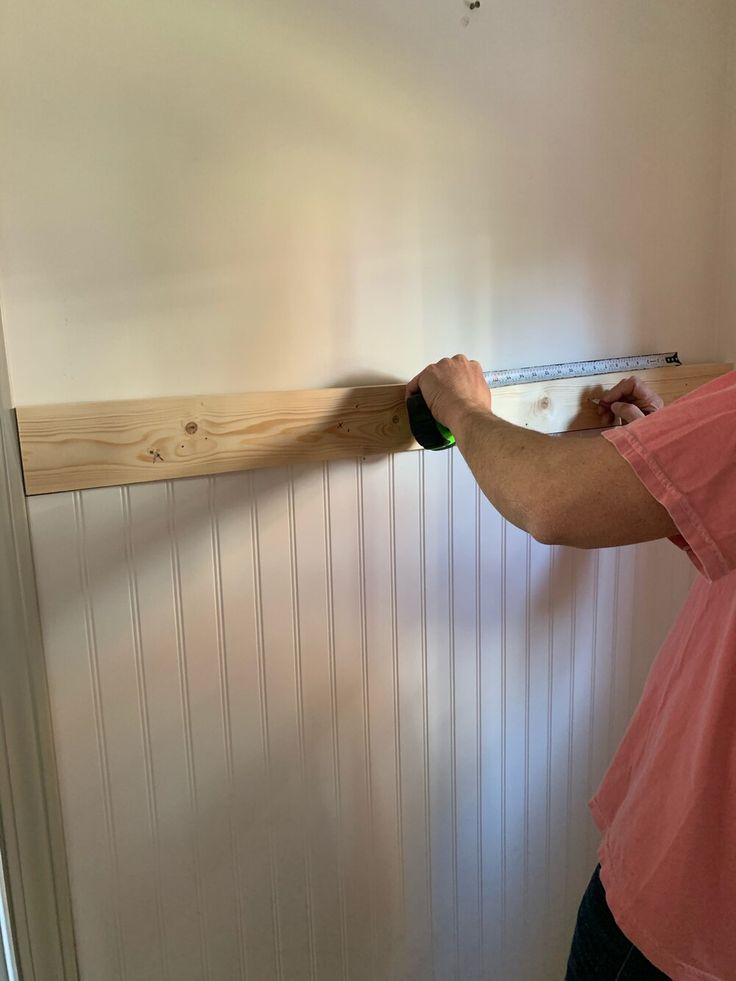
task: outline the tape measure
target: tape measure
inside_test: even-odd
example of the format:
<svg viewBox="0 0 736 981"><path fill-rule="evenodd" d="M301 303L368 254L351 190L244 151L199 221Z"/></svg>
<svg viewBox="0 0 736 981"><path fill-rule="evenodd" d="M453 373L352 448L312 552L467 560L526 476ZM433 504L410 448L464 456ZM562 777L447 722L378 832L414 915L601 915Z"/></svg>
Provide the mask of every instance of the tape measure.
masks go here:
<svg viewBox="0 0 736 981"><path fill-rule="evenodd" d="M549 381L607 373L627 372L682 364L676 351L660 354L600 359L484 372L484 377L490 388L496 388L519 384L543 381ZM424 448L435 450L447 449L455 444L455 439L451 432L432 416L420 391L407 399L407 407L411 431L416 441Z"/></svg>

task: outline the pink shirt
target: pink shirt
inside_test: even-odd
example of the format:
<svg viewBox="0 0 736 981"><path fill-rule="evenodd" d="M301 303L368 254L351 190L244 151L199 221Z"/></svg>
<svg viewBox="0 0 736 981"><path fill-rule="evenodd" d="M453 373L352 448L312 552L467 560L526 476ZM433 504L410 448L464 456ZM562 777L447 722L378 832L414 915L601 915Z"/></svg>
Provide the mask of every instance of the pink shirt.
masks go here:
<svg viewBox="0 0 736 981"><path fill-rule="evenodd" d="M640 703L596 795L589 805L603 837L598 854L608 904L621 930L653 964L676 981L736 981L736 563L736 372L730 372L652 415L604 434L625 458L652 495L668 509L681 534L672 540L684 549L701 573L650 672Z"/></svg>

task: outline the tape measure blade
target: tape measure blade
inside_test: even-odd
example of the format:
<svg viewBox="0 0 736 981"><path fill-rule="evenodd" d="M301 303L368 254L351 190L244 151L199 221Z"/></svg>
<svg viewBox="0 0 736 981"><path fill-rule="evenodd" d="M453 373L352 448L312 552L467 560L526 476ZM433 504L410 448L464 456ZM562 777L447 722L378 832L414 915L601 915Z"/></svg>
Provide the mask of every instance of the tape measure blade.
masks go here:
<svg viewBox="0 0 736 981"><path fill-rule="evenodd" d="M484 376L489 387L494 388L539 381L552 381L561 379L622 371L633 371L672 365L682 365L677 352L619 358L598 359L586 361L535 366L515 369L506 369L484 372Z"/></svg>

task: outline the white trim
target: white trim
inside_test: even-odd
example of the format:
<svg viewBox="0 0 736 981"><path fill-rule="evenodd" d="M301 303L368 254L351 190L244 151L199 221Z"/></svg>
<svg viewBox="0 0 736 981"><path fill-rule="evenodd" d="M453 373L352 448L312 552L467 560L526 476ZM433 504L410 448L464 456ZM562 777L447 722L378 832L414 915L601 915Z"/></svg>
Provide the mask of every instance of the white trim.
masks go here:
<svg viewBox="0 0 736 981"><path fill-rule="evenodd" d="M2 330L0 321L0 678L0 842L2 846L8 914L3 929L3 946L13 943L17 973L25 981L78 981L71 908L40 623L15 418L10 397Z"/></svg>
<svg viewBox="0 0 736 981"><path fill-rule="evenodd" d="M3 959L0 963L0 981L19 981L18 976L16 955L10 927L10 912L5 881L6 873L2 852L0 850L0 938L2 942Z"/></svg>

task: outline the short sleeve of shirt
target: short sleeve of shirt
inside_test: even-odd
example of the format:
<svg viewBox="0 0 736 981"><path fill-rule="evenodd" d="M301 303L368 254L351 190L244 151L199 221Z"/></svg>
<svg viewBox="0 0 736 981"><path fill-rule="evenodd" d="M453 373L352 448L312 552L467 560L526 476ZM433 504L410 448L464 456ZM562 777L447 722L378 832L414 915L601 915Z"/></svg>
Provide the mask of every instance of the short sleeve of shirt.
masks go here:
<svg viewBox="0 0 736 981"><path fill-rule="evenodd" d="M659 411L628 425L607 430L603 434L629 463L653 497L667 509L681 534L672 541L686 551L698 569L708 580L713 581L736 570L736 372L732 371L706 384Z"/></svg>

